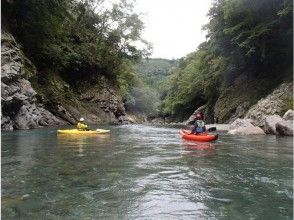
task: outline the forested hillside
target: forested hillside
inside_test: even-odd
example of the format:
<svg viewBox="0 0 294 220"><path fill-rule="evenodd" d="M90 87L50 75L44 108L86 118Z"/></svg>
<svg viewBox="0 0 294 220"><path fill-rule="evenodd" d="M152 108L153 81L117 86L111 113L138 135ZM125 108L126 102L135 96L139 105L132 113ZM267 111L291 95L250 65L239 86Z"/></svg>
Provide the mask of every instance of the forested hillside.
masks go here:
<svg viewBox="0 0 294 220"><path fill-rule="evenodd" d="M203 28L208 32L207 41L201 44L196 51L186 56L165 82L161 111L162 116L168 116L176 120L183 120L201 105L207 104L206 110L207 120L211 122L215 120L222 122L228 121L238 110L240 106L246 111L250 106L269 93L282 82L292 81L293 65L293 2L289 0L262 0L258 1L244 0L229 1L225 0L215 0L209 12L210 22ZM288 102L293 104L292 97L289 97Z"/></svg>
<svg viewBox="0 0 294 220"><path fill-rule="evenodd" d="M36 1L32 0L20 1L12 1L4 0L2 4L2 32L11 33L20 46L23 53L21 59L24 64L25 77L31 82L38 95L38 100L48 108L53 109L58 105L80 107L88 110L93 109L92 113L99 114L96 110L101 107L106 113L110 111L118 118L125 114L123 109L118 111L116 106L121 96L125 109L130 110L148 112L155 111L152 102L148 102L148 98L152 92L134 71L133 64L150 53L150 44L140 37L144 26L139 15L135 13L132 1L122 0L112 4L102 1L87 0L83 1L72 0ZM117 97L112 105L109 99L113 99L113 94ZM79 115L75 110L76 118L83 114L83 110ZM93 102L88 107L88 101ZM140 50L136 45L140 44Z"/></svg>
<svg viewBox="0 0 294 220"><path fill-rule="evenodd" d="M200 106L206 105L205 112L207 122L227 122L238 116L242 117L253 104L270 93L283 82L293 82L293 2L289 0L262 0L258 1L246 0L214 0L208 15L211 21L203 28L207 31L207 40L200 45L197 50L178 60L156 59L147 59L151 49L150 44L140 37L144 26L139 14L134 11L134 2L130 0L121 0L114 3L101 0L55 0L51 1L17 0L13 1L3 0L2 6L2 41L2 75L5 79L5 92L2 96L2 122L6 123L5 127L27 128L51 123L32 117L37 105L41 112L47 110L58 118L54 121L63 120L73 123L83 114L92 123L132 121L126 112L169 118L169 121L183 121ZM293 97L288 96L283 101L285 106L293 106ZM29 90L27 98L23 98L24 92ZM17 117L19 126L12 123ZM27 118L31 122L23 122L21 118Z"/></svg>
<svg viewBox="0 0 294 220"><path fill-rule="evenodd" d="M136 71L149 86L157 90L159 90L159 88L162 83L170 73L171 69L177 66L178 60L172 60L156 58L149 58L147 59L143 59L142 61L135 65L135 69Z"/></svg>

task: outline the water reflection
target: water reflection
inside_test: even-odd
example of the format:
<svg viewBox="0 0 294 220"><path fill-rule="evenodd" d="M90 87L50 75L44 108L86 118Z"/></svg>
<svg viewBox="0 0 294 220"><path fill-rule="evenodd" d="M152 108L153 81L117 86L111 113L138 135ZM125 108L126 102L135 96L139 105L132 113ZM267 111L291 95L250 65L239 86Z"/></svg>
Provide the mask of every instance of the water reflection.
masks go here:
<svg viewBox="0 0 294 220"><path fill-rule="evenodd" d="M2 162L1 160L2 167L4 170L17 167L15 171L14 175L25 175L27 171L33 166L35 162L34 160L34 156L36 149L40 147L40 143L41 143L45 140L46 142L47 137L41 134L39 135L32 135L32 131L19 131L15 132L2 132L7 135L1 140ZM47 146L42 146L45 147Z"/></svg>
<svg viewBox="0 0 294 220"><path fill-rule="evenodd" d="M84 154L86 148L95 144L99 145L100 144L104 144L108 143L110 139L110 135L108 134L98 134L100 135L94 134L81 135L71 134L58 134L57 137L57 145L58 147L67 148L71 148L79 154L76 155L80 157L85 156L85 152Z"/></svg>
<svg viewBox="0 0 294 220"><path fill-rule="evenodd" d="M184 149L184 152L181 154L187 156L194 156L203 157L210 156L215 154L215 143L205 142L193 142L184 140L183 144L182 145Z"/></svg>
<svg viewBox="0 0 294 220"><path fill-rule="evenodd" d="M269 136L261 138L251 137L238 137L222 134L217 142L210 143L183 141L178 133L178 129L162 127L139 125L141 126L123 126L111 127L111 135L90 135L85 136L69 135L56 135L56 129L43 129L2 134L2 203L2 219L142 219L292 219L293 191L292 181L293 177L293 138L276 138Z"/></svg>

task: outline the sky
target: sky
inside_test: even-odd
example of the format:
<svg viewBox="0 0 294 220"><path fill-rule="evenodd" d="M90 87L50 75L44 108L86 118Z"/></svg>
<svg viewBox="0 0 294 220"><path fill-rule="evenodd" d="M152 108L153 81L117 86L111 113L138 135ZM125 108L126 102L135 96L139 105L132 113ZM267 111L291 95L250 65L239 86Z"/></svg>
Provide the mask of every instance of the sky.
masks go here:
<svg viewBox="0 0 294 220"><path fill-rule="evenodd" d="M209 20L207 14L211 5L211 0L137 0L135 6L136 11L143 14L142 19L145 24L145 29L143 33L143 38L153 44L153 51L152 58L159 58L176 59L185 56L189 53L195 51L200 43L204 42L206 33L202 30L202 26L208 23Z"/></svg>

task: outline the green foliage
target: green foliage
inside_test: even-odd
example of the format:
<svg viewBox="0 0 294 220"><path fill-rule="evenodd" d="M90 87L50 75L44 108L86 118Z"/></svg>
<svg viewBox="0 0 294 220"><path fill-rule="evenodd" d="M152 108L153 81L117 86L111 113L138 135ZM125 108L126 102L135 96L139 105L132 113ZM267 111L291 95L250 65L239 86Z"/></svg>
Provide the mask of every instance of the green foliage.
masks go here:
<svg viewBox="0 0 294 220"><path fill-rule="evenodd" d="M103 74L115 78L117 71L125 58L132 60L137 60L148 53L148 43L141 38L141 33L143 29L143 24L138 15L133 10L133 5L132 1L122 0L107 8L102 0L98 1L90 0L81 1L69 0L59 0L49 1L43 0L37 1L33 0L19 1L21 0L10 3L5 1L4 8L11 12L8 16L11 23L15 22L12 28L19 42L23 45L25 52L40 70L51 68L61 73L72 83L82 80L92 80L95 75ZM139 49L133 45L139 42L147 47L143 49Z"/></svg>
<svg viewBox="0 0 294 220"><path fill-rule="evenodd" d="M281 114L282 117L289 109L291 109L293 110L293 97L288 97L284 99L283 100L283 104Z"/></svg>
<svg viewBox="0 0 294 220"><path fill-rule="evenodd" d="M36 77L36 68L32 62L24 55L23 57L24 61L24 62L25 78L28 79L30 79Z"/></svg>
<svg viewBox="0 0 294 220"><path fill-rule="evenodd" d="M166 78L169 74L172 68L177 66L177 60L157 59L143 59L143 60L135 65L135 69L136 71L142 78L145 83L156 90L159 90L161 84Z"/></svg>
<svg viewBox="0 0 294 220"><path fill-rule="evenodd" d="M293 57L292 53L293 43L293 2L289 0L262 0L258 1L246 0L215 0L209 12L210 22L203 28L208 32L207 37L207 42L200 45L197 51L188 55L179 61L178 68L174 70L172 74L165 83L162 97L163 101L160 107L161 114L182 118L186 117L202 104L207 103L207 109L208 117L212 118L216 116L220 116L223 120L227 120L232 115L239 104L246 101L250 103L256 101L270 91L281 82L289 80L293 71ZM218 99L218 102L217 111L213 110ZM221 115L213 115L219 111ZM233 94L226 94L230 90Z"/></svg>
<svg viewBox="0 0 294 220"><path fill-rule="evenodd" d="M110 4L102 0L53 0L49 1L45 0L25 0L27 1L18 0L12 1L4 0L3 5L3 16L9 25L11 30L23 47L25 53L38 69L38 73L35 77L35 83L40 78L44 77L43 73L54 74L62 77L70 86L77 89L87 85L99 84L99 79L102 74L109 79L117 86L127 105L135 107L143 105L143 96L147 98L147 94L151 94L150 89L144 84L140 80L132 68L132 61L136 61L149 54L150 46L148 42L141 38L141 33L144 27L139 15L135 13L132 0L120 0ZM28 61L26 69L29 77L32 77L32 71ZM142 91L134 90L134 88L142 88ZM136 45L141 45L140 50ZM147 105L154 106L147 102Z"/></svg>
<svg viewBox="0 0 294 220"><path fill-rule="evenodd" d="M157 92L153 90L146 84L142 80L136 73L133 67L133 65L129 60L125 60L125 62L121 66L119 74L117 75L117 79L119 87L120 92L123 98L126 105L127 110L135 112L144 112L149 115L153 115L156 113L159 100Z"/></svg>
<svg viewBox="0 0 294 220"><path fill-rule="evenodd" d="M178 115L183 118L187 114L191 114L196 108L211 99L214 100L219 91L218 90L220 75L225 67L225 61L223 57L216 57L211 55L207 49L208 45L204 43L200 47L198 51L190 54L180 62L180 67L176 68L168 79L163 91L163 103L161 107L163 115Z"/></svg>

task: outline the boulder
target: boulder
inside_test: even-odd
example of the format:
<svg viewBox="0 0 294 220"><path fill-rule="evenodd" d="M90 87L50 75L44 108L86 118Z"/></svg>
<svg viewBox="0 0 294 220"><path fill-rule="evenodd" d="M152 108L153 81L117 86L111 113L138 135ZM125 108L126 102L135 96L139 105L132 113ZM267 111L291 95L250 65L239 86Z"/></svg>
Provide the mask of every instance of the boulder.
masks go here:
<svg viewBox="0 0 294 220"><path fill-rule="evenodd" d="M276 130L277 134L281 135L282 136L293 136L293 121L291 120L285 120L278 122L276 125Z"/></svg>
<svg viewBox="0 0 294 220"><path fill-rule="evenodd" d="M276 124L281 121L283 121L283 117L282 119L279 115L271 115L273 116L268 116L265 118L264 131L267 134L276 134Z"/></svg>
<svg viewBox="0 0 294 220"><path fill-rule="evenodd" d="M120 115L118 119L121 124L132 124L136 123L136 121L133 117L126 115Z"/></svg>
<svg viewBox="0 0 294 220"><path fill-rule="evenodd" d="M251 128L255 126L252 125L252 120L250 119L243 119L237 118L239 119L236 119L233 123L229 125L229 130L231 130L241 127L247 127Z"/></svg>
<svg viewBox="0 0 294 220"><path fill-rule="evenodd" d="M291 109L290 109L283 115L283 119L288 120L293 120L294 111Z"/></svg>
<svg viewBox="0 0 294 220"><path fill-rule="evenodd" d="M260 128L256 126L252 126L254 127L240 127L235 129L229 130L228 134L239 135L263 135L265 134L263 130Z"/></svg>
<svg viewBox="0 0 294 220"><path fill-rule="evenodd" d="M237 119L229 126L229 130L228 132L229 134L238 135L263 135L265 134L263 130L259 127L255 126L251 123L253 121L250 119Z"/></svg>

